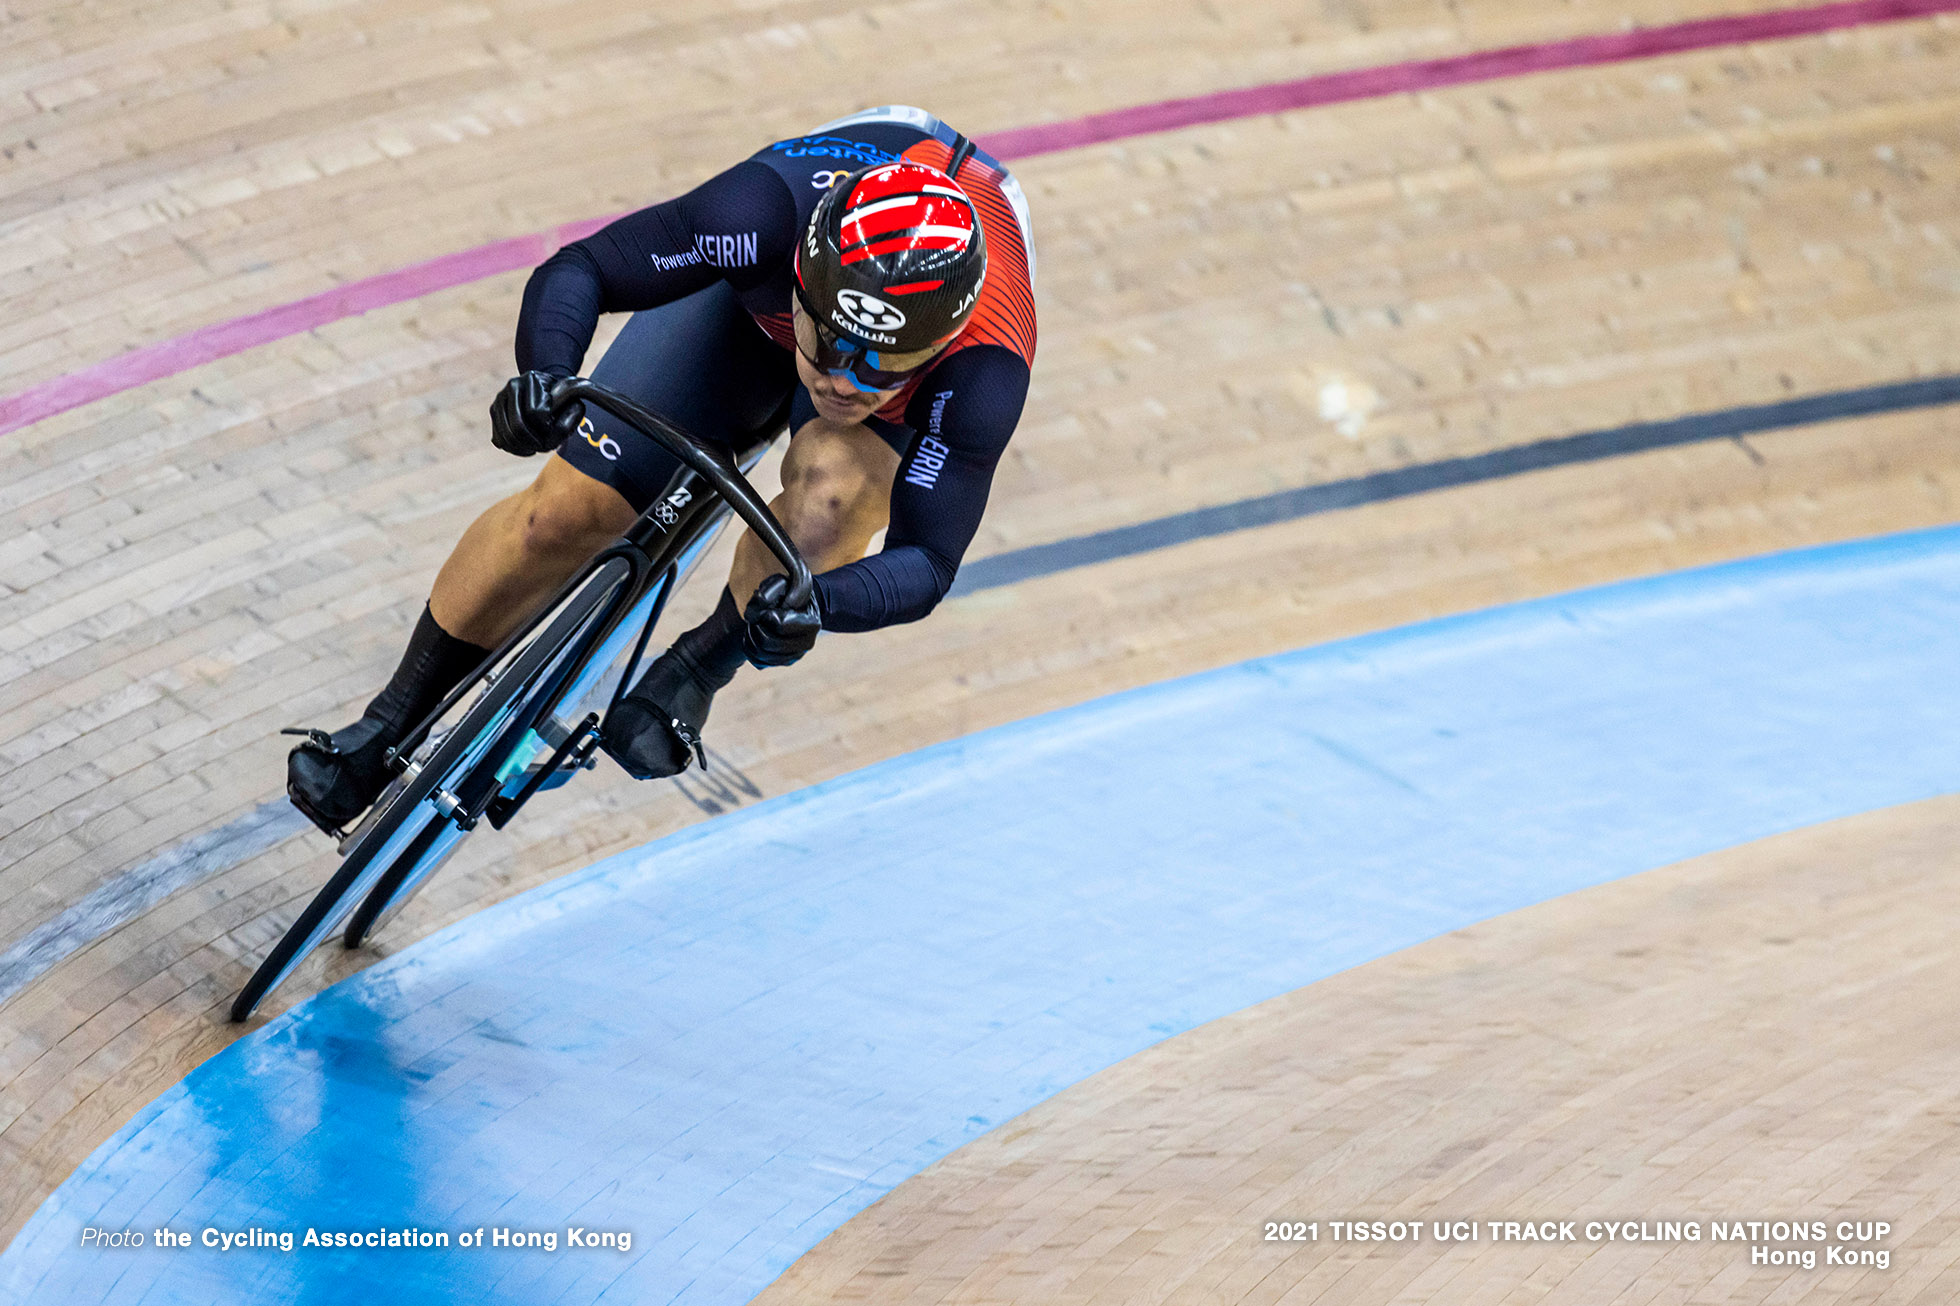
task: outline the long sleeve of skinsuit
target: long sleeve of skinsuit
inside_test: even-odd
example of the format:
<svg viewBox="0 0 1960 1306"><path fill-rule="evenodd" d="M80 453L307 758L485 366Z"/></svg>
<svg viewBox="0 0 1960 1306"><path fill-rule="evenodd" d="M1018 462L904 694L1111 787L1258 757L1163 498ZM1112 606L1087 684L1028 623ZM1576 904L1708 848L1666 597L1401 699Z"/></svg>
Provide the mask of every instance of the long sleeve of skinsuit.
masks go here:
<svg viewBox="0 0 1960 1306"><path fill-rule="evenodd" d="M567 376L577 373L601 313L644 310L671 302L724 279L740 292L759 286L781 267L793 251L797 222L795 205L781 176L760 163L745 160L683 195L618 219L590 236L562 248L536 270L526 285L516 335L517 368Z"/></svg>
<svg viewBox="0 0 1960 1306"><path fill-rule="evenodd" d="M901 466L892 491L890 523L884 550L816 577L818 599L826 631L863 631L921 619L945 596L984 513L995 468L1017 424L1025 402L1030 376L1028 365L1011 351L993 344L962 349L931 370L908 405L906 422L921 434Z"/></svg>

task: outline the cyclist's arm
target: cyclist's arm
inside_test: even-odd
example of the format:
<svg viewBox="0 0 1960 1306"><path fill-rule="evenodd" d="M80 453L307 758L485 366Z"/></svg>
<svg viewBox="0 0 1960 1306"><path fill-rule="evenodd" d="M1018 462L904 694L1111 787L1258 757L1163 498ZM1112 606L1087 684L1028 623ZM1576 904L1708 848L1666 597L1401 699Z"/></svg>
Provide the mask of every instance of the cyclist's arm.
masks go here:
<svg viewBox="0 0 1960 1306"><path fill-rule="evenodd" d="M786 182L765 164L745 160L680 197L633 213L558 251L534 272L526 286L515 338L519 371L539 370L566 377L579 370L600 313L643 310L671 302L724 278L740 291L762 284L792 252L796 233L795 205Z"/></svg>
<svg viewBox="0 0 1960 1306"><path fill-rule="evenodd" d="M1026 361L999 345L963 348L927 375L908 406L907 423L923 434L899 470L892 492L890 524L883 551L816 577L824 628L833 631L863 631L923 618L946 594L984 512L994 470L1023 410L1030 374Z"/></svg>

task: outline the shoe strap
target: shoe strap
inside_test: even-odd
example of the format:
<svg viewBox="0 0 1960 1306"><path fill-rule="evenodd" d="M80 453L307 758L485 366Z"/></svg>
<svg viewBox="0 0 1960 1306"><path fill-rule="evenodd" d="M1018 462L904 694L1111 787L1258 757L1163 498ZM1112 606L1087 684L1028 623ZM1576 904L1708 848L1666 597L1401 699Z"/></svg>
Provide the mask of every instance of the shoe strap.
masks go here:
<svg viewBox="0 0 1960 1306"><path fill-rule="evenodd" d="M686 723L677 718L670 718L670 729L673 733L693 755L701 769L705 772L707 765L704 748L699 733Z"/></svg>
<svg viewBox="0 0 1960 1306"><path fill-rule="evenodd" d="M318 751L328 756L337 756L341 755L331 736L326 732L317 728L282 728L280 734L304 737L304 741L297 748Z"/></svg>

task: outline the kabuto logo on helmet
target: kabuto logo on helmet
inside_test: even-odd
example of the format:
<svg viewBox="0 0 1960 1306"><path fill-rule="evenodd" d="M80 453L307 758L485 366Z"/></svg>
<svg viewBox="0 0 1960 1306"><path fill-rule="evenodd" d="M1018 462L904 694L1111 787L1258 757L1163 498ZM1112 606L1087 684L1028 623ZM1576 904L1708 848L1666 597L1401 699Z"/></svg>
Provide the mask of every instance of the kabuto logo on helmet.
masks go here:
<svg viewBox="0 0 1960 1306"><path fill-rule="evenodd" d="M843 289L838 292L837 300L839 308L845 316L858 325L869 330L881 332L892 332L905 325L906 315L898 308L872 295L852 289Z"/></svg>

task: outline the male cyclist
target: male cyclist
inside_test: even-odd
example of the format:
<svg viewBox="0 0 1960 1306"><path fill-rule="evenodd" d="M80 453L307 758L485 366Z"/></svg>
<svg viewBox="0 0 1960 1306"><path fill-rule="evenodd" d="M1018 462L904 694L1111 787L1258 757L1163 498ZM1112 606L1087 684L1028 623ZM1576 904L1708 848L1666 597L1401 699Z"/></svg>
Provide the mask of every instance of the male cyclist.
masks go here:
<svg viewBox="0 0 1960 1306"><path fill-rule="evenodd" d="M678 462L660 446L594 407L552 418L551 383L577 373L601 312L634 313L591 375L705 438L734 448L789 427L782 493L771 506L818 576L811 604L793 607L773 555L745 532L715 613L676 639L613 713L602 746L637 778L673 775L686 768L713 699L746 660L759 667L789 665L812 647L819 630L861 631L923 618L947 592L983 512L993 472L1024 406L1036 336L1026 201L1006 169L920 109L889 107L860 113L766 148L682 196L635 213L559 251L527 283L515 338L518 372L491 404L493 443L520 457L556 451L530 486L477 518L442 568L396 673L358 721L330 735L317 731L289 755L288 791L296 806L329 832L357 818L388 783L387 752L587 559L619 535L664 489ZM873 534L889 526L882 552L863 556Z"/></svg>

